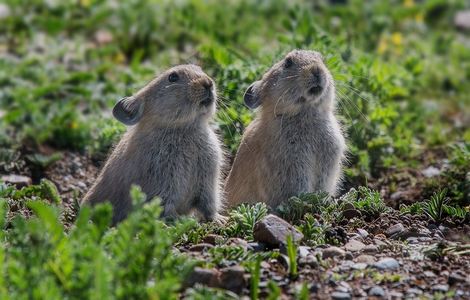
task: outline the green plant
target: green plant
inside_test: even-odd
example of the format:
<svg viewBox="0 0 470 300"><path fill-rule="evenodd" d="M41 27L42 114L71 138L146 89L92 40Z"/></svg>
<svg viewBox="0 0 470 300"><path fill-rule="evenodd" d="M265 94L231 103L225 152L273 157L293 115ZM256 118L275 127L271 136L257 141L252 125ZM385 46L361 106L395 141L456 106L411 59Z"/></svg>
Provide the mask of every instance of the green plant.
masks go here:
<svg viewBox="0 0 470 300"><path fill-rule="evenodd" d="M438 223L442 222L448 216L450 219L463 221L470 216L470 213L466 210L458 206L452 206L448 205L450 198L446 197L447 193L447 189L444 189L434 193L429 200L425 201L423 206L423 210L426 215L435 222Z"/></svg>
<svg viewBox="0 0 470 300"><path fill-rule="evenodd" d="M301 220L304 216L304 215L309 213L311 214L320 213L324 211L329 206L333 204L332 200L328 194L324 192L320 192L318 193L311 193L299 195L298 197L291 197L287 202L283 203L276 208L276 212L283 218L289 221L293 221L295 222Z"/></svg>
<svg viewBox="0 0 470 300"><path fill-rule="evenodd" d="M289 273L290 277L294 279L297 278L298 274L297 261L297 251L298 247L296 246L294 241L292 235L288 235L287 238L287 246L286 244L287 253L289 261Z"/></svg>
<svg viewBox="0 0 470 300"><path fill-rule="evenodd" d="M143 203L144 196L134 187L133 194L138 208L127 219L115 228L109 229L112 211L110 204L100 205L93 209L86 207L82 208L72 229L67 234L60 220L58 207L45 202L39 196L49 195L47 183L45 187L35 186L17 191L8 188L3 190L0 208L2 228L6 220L6 202L3 197L18 197L21 193L26 196L36 190L38 194L25 201L28 208L34 213L33 217L27 219L20 215L14 216L8 229L2 232L2 241L0 245L0 256L3 270L0 282L0 292L8 291L8 297L4 293L0 298L24 298L33 295L40 298L84 298L95 297L132 298L155 297L175 300L180 284L193 265L189 259L172 252L172 233L163 222L156 219L161 211L158 202Z"/></svg>
<svg viewBox="0 0 470 300"><path fill-rule="evenodd" d="M444 207L446 200L447 202L446 195L447 191L446 190L442 190L438 192L435 192L431 198L426 203L425 201L424 209L424 213L430 218L436 222L441 222L444 214Z"/></svg>
<svg viewBox="0 0 470 300"><path fill-rule="evenodd" d="M229 246L224 245L220 246L217 246L209 250L211 257L210 259L212 263L218 266L228 265L229 264L235 262L241 263L243 265L248 265L253 262L257 261L258 259L265 260L269 258L275 258L278 256L278 252L274 252L266 251L268 252L255 253L251 251L247 251L244 247L240 246Z"/></svg>
<svg viewBox="0 0 470 300"><path fill-rule="evenodd" d="M280 299L281 295L281 288L273 281L269 281L267 286L269 291L268 295L266 298L266 299L271 300L275 300Z"/></svg>
<svg viewBox="0 0 470 300"><path fill-rule="evenodd" d="M319 223L312 214L306 214L298 227L303 234L305 240L309 245L314 246L318 245L325 244L325 226Z"/></svg>
<svg viewBox="0 0 470 300"><path fill-rule="evenodd" d="M239 236L246 237L249 239L253 239L253 230L256 223L260 220L266 215L268 211L266 205L263 203L257 203L252 205L246 204L242 204L240 205L230 212L229 217L230 215L229 225L226 230L226 233L231 236Z"/></svg>
<svg viewBox="0 0 470 300"><path fill-rule="evenodd" d="M425 204L422 202L416 202L409 205L401 205L400 208L400 212L404 214L420 214L424 213L424 208Z"/></svg>
<svg viewBox="0 0 470 300"><path fill-rule="evenodd" d="M190 300L207 300L205 299L213 300L236 299L240 299L237 295L232 292L225 290L203 286L202 285L198 285L189 289L183 299Z"/></svg>
<svg viewBox="0 0 470 300"><path fill-rule="evenodd" d="M249 267L250 275L251 273L250 282L250 296L251 300L257 300L259 296L259 287L260 279L261 273L260 275L261 265L261 259L257 259L257 260L251 263Z"/></svg>
<svg viewBox="0 0 470 300"><path fill-rule="evenodd" d="M296 292L295 299L302 300L308 300L309 298L309 291L308 287L306 283L303 283L298 291Z"/></svg>
<svg viewBox="0 0 470 300"><path fill-rule="evenodd" d="M366 187L361 186L357 190L353 188L347 193L341 197L342 202L341 206L343 206L347 203L351 203L356 209L358 209L364 213L373 217L378 217L382 213L386 212L390 209L385 203L381 197L379 192L370 189Z"/></svg>

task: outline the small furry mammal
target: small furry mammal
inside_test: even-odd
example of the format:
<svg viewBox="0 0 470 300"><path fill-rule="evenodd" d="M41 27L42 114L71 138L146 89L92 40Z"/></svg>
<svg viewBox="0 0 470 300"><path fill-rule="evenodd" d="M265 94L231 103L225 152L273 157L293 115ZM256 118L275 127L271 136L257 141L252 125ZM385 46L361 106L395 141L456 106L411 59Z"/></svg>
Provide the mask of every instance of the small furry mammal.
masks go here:
<svg viewBox="0 0 470 300"><path fill-rule="evenodd" d="M157 77L134 95L120 100L113 109L113 116L126 125L136 125L130 127L117 145L104 166L95 183L83 199L82 204L94 204L109 200L113 206L113 224L117 223L126 217L132 207L129 191L131 184L138 184L150 199L157 196L161 197L164 210L163 216L170 218L189 213L194 209L200 213L205 220L219 220L221 205L220 171L223 159L221 145L215 133L209 124L216 109L216 94L214 82L197 65L181 65L172 68Z"/></svg>
<svg viewBox="0 0 470 300"><path fill-rule="evenodd" d="M291 197L305 192L324 191L334 195L341 173L341 164L346 147L339 124L334 114L335 98L335 89L333 79L320 54L314 51L294 50L285 56L283 60L275 64L260 80L253 83L245 92L244 101L251 108L260 107L257 116L245 131L231 171L227 179L225 191L229 205L234 206L241 203L264 202L274 208Z"/></svg>

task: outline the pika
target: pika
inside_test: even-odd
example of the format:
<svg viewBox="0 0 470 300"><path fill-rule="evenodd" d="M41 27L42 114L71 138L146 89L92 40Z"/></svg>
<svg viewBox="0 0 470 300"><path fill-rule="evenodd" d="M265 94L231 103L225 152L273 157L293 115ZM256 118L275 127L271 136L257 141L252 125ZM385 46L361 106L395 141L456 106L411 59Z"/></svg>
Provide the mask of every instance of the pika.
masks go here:
<svg viewBox="0 0 470 300"><path fill-rule="evenodd" d="M322 191L335 195L341 175L341 166L346 148L345 141L338 121L335 116L335 87L332 75L324 64L321 54L315 51L295 50L286 55L283 60L275 64L260 80L253 83L246 91L244 97L245 104L252 109L259 107L256 117L245 131L231 170L226 181L225 192L229 206L245 203L264 202L272 207L276 207L290 197L309 192Z"/></svg>
<svg viewBox="0 0 470 300"><path fill-rule="evenodd" d="M211 126L211 121L216 109L216 93L214 81L197 65L179 65L168 70L154 79L134 95L120 100L113 108L113 114L115 118L126 125L130 126L111 154L100 173L95 183L84 197L82 204L93 204L108 201L113 205L113 224L123 220L132 208L132 204L129 191L132 184L139 185L149 199L157 196L162 199L163 217L172 218L195 211L200 213L205 221L218 220L222 204L220 175L223 162L223 151L218 138Z"/></svg>

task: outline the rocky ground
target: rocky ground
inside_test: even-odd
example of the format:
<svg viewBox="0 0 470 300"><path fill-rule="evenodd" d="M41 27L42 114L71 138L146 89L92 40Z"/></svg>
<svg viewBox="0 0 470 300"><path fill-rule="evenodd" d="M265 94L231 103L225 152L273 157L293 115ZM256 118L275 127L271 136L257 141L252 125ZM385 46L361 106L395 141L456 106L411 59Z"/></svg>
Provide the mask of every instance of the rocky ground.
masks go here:
<svg viewBox="0 0 470 300"><path fill-rule="evenodd" d="M266 258L260 263L260 298L265 298L272 290L272 284L280 288L281 298L287 299L299 294L306 287L312 299L343 299L362 298L399 299L403 298L470 299L470 224L449 225L435 224L422 215L403 215L396 209L371 219L352 209L343 211L346 216L345 221L334 226L331 231L336 236L337 244L310 246L297 229L279 217L269 214L255 225L252 239L231 238L215 233L207 233L199 243L178 243L174 249L200 261L213 261L218 249L229 248L241 251L238 256L227 255L211 264L200 264L186 282L186 288L202 285L226 289L226 297L241 295L248 297L252 283L242 259L251 253L266 253ZM77 207L77 202L96 177L98 168L92 161L80 154L64 152L59 160L52 163L40 173L20 167L13 171L18 175L2 178L19 186L29 185L43 177L51 180L56 184L63 199L64 207L64 223L69 225L73 222ZM298 247L295 259L298 270L297 274L292 274L293 267L288 255L287 238L291 234ZM407 192L405 185L400 185L401 194ZM392 201L390 193L382 192ZM380 182L374 182L376 188Z"/></svg>

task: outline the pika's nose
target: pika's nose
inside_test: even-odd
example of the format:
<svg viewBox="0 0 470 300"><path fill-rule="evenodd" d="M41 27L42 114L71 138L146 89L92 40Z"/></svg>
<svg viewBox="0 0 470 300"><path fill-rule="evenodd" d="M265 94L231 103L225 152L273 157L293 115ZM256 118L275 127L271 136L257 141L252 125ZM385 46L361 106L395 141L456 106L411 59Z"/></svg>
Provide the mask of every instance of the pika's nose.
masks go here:
<svg viewBox="0 0 470 300"><path fill-rule="evenodd" d="M315 67L316 68L312 68L311 72L312 76L311 78L312 86L315 87L320 87L322 84L322 73L320 69Z"/></svg>
<svg viewBox="0 0 470 300"><path fill-rule="evenodd" d="M211 90L211 89L213 85L212 81L210 80L204 80L203 82L202 80L202 85L205 89L207 91Z"/></svg>
<svg viewBox="0 0 470 300"><path fill-rule="evenodd" d="M321 93L323 89L324 85L324 78L323 73L321 69L317 67L313 67L310 71L311 71L311 74L309 82L309 90L308 90L310 94L315 95Z"/></svg>

